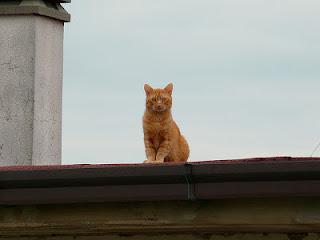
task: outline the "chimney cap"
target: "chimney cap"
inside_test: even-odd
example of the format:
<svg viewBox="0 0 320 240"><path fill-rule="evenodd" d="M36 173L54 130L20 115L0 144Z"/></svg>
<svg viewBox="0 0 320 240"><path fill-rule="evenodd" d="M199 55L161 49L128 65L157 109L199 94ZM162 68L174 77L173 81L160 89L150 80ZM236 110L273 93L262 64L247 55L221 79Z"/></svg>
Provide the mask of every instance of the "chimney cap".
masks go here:
<svg viewBox="0 0 320 240"><path fill-rule="evenodd" d="M51 18L65 22L70 22L70 14L59 4L64 3L71 3L71 0L8 0L2 1L0 0L0 15L38 15L47 17ZM51 4L45 4L49 2Z"/></svg>

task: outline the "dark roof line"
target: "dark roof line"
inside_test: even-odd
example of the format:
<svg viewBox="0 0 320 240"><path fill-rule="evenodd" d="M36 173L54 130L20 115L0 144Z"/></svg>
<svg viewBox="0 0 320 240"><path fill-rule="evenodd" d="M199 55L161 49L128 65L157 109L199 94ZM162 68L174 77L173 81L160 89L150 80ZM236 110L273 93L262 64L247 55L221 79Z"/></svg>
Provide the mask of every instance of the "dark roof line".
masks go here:
<svg viewBox="0 0 320 240"><path fill-rule="evenodd" d="M85 203L116 201L150 201L173 200L205 200L223 198L275 197L320 196L320 158L301 158L277 157L275 158L258 158L252 159L194 162L183 164L164 164L158 165L146 164L96 165L29 166L9 167L0 167L0 204L5 205L36 204Z"/></svg>

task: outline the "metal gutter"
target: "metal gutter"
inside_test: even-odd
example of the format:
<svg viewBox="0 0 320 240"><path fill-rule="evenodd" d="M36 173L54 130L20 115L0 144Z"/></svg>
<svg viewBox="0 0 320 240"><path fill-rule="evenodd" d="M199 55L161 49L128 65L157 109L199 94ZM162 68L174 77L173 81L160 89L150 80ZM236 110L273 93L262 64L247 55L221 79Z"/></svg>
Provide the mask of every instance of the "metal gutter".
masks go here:
<svg viewBox="0 0 320 240"><path fill-rule="evenodd" d="M5 205L46 204L111 202L136 201L203 200L227 198L296 197L305 197L320 196L320 158L299 158L282 157L278 158L263 158L221 161L191 162L184 164L163 164L159 165L145 164L113 165L28 166L10 167L0 167L0 204Z"/></svg>

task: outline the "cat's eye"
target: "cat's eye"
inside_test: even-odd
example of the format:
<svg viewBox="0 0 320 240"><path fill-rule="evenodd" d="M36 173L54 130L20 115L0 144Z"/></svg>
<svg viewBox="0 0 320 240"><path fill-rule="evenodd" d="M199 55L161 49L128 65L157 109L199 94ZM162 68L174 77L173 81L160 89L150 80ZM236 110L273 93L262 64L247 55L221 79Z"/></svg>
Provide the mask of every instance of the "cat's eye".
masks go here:
<svg viewBox="0 0 320 240"><path fill-rule="evenodd" d="M169 100L166 98L161 98L161 100L164 104L165 103Z"/></svg>

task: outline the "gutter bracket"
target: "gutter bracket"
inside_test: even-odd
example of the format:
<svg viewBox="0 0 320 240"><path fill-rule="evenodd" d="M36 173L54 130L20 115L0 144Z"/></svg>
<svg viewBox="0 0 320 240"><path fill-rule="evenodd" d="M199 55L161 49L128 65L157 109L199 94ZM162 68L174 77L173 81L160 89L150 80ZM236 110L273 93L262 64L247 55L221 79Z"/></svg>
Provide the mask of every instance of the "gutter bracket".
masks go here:
<svg viewBox="0 0 320 240"><path fill-rule="evenodd" d="M196 198L195 193L195 185L193 179L192 166L193 168L192 164L186 163L185 166L185 171L186 169L184 176L186 180L187 186L187 194L188 200L194 201L198 199Z"/></svg>

